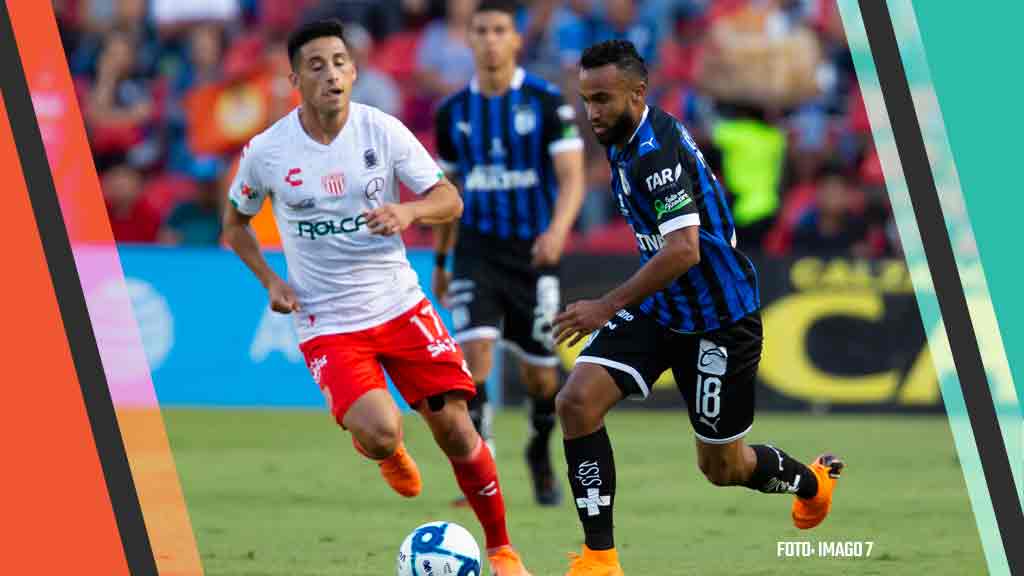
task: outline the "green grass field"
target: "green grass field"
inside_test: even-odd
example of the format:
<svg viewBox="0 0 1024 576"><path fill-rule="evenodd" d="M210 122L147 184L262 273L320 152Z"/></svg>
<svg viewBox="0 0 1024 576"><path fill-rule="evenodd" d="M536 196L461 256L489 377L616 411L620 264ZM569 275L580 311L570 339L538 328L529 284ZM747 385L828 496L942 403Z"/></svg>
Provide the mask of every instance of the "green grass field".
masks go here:
<svg viewBox="0 0 1024 576"><path fill-rule="evenodd" d="M846 458L849 466L838 488L832 513L823 525L806 533L793 528L789 518L790 496L761 495L741 488L716 488L707 483L696 467L692 434L684 412L619 411L608 418L619 475L616 514L617 541L626 574L651 576L702 575L856 575L985 574L984 559L946 419L942 416L815 416L791 414L760 415L749 438L775 444L806 460L827 448ZM301 411L165 410L164 414L206 573L212 576L312 575L391 576L398 546L408 531L422 522L443 519L461 523L483 540L471 512L448 507L457 490L448 464L417 417L406 418L406 441L424 473L425 493L411 501L394 495L379 477L377 468L356 455L347 437L324 412ZM540 509L533 504L520 449L526 426L522 412L508 410L497 418L498 457L513 538L535 576L562 576L567 565L566 553L579 548L582 536L570 498L559 509ZM874 541L870 559L778 559L776 542L780 541ZM559 436L553 444L558 470L564 466Z"/></svg>

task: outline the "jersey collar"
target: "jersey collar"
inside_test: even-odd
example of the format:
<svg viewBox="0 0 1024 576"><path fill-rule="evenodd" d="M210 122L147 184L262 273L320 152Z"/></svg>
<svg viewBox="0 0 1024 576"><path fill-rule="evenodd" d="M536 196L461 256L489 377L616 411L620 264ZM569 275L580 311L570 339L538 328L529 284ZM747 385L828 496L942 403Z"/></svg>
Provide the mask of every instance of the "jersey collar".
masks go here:
<svg viewBox="0 0 1024 576"><path fill-rule="evenodd" d="M512 79L510 87L511 90L520 90L524 83L526 74L524 69L521 67L517 67ZM469 86L472 92L476 93L480 92L478 76L474 75Z"/></svg>

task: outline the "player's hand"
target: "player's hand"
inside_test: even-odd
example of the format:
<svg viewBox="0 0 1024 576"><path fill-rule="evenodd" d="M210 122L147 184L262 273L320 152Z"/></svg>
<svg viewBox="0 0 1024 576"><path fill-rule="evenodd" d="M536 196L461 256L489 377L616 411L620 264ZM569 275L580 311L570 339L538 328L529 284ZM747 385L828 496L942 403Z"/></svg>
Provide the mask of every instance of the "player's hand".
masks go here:
<svg viewBox="0 0 1024 576"><path fill-rule="evenodd" d="M582 300L569 305L564 312L555 317L553 324L553 330L557 345L568 341L568 346L572 347L583 338L603 326L615 314L616 309L603 300Z"/></svg>
<svg viewBox="0 0 1024 576"><path fill-rule="evenodd" d="M537 237L532 248L532 266L536 268L554 266L558 264L561 258L567 238L567 234L556 230L549 229Z"/></svg>
<svg viewBox="0 0 1024 576"><path fill-rule="evenodd" d="M409 228L413 221L415 216L412 209L408 206L400 204L385 204L377 208L366 213L367 222L371 232L379 235L390 236L404 231Z"/></svg>
<svg viewBox="0 0 1024 576"><path fill-rule="evenodd" d="M447 307L447 298L449 286L451 279L451 272L444 268L435 266L432 273L432 280L431 284L433 293L437 301L441 303L443 306Z"/></svg>
<svg viewBox="0 0 1024 576"><path fill-rule="evenodd" d="M293 288L288 284L279 278L276 278L268 287L268 291L270 299L271 309L276 312L284 314L288 314L299 311L300 307L297 296Z"/></svg>

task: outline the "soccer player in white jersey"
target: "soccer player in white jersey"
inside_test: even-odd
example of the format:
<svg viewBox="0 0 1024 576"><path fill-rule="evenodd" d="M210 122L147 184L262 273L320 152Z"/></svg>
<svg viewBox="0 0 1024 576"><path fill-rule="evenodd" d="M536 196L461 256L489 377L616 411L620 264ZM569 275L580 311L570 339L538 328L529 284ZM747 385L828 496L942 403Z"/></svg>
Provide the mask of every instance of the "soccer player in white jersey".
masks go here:
<svg viewBox="0 0 1024 576"><path fill-rule="evenodd" d="M400 233L414 223L437 224L459 218L462 200L428 153L400 121L376 109L349 101L357 73L345 44L341 22L323 19L302 25L289 39L290 79L301 95L301 106L251 140L243 154L225 214L225 238L266 288L273 311L293 315L306 362L339 425L351 433L356 450L378 463L384 477L394 490L406 497L416 496L423 486L415 463L403 446L401 414L386 387L384 369L406 401L423 416L452 465L457 480L484 529L492 574L499 576L530 576L508 539L505 510L493 456L470 421L466 403L476 389L461 352L426 299L407 260ZM267 197L271 201L288 266L287 282L269 268L248 225ZM416 201L398 203L398 179L420 197Z"/></svg>

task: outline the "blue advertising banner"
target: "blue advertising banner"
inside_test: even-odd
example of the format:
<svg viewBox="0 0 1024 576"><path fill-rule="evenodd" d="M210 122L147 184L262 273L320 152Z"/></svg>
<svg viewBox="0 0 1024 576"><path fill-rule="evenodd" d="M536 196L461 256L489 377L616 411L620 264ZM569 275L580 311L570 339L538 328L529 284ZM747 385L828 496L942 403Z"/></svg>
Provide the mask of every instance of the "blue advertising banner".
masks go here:
<svg viewBox="0 0 1024 576"><path fill-rule="evenodd" d="M321 407L325 404L304 363L291 317L272 312L269 308L266 293L252 274L234 254L226 250L120 246L120 256L158 398L162 406L240 406ZM428 252L409 252L409 258L424 284L428 283L433 263ZM267 253L267 260L283 277L286 272L284 257L279 253ZM436 307L444 322L450 326L450 317L445 309Z"/></svg>

